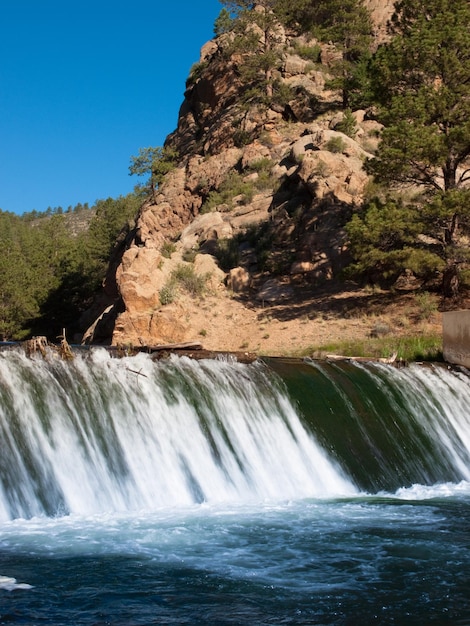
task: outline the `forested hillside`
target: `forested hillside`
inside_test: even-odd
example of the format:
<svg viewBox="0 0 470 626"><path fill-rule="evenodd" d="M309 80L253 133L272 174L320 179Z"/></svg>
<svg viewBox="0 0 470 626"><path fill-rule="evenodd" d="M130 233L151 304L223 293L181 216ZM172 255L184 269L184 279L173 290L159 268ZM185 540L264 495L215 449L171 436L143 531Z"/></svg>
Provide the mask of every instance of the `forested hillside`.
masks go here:
<svg viewBox="0 0 470 626"><path fill-rule="evenodd" d="M90 325L106 312L113 325L95 336L96 324L87 338L122 343L154 343L192 339L200 294L229 292L250 309L283 300L288 304L329 285L337 293L347 281L393 292L404 288L441 297L441 307L455 306L469 288L470 187L470 3L466 0L399 0L392 15L389 1L335 0L221 0L222 10L214 26L215 39L203 46L200 61L191 68L177 127L162 147L143 148L131 161L130 173L148 177L140 192L123 199L102 201L84 213L93 214L89 228L72 235L67 213L20 218L3 213L1 261L5 278L0 299L3 338L19 338L38 331L51 337L63 328L78 330L76 322L105 284L87 319ZM115 241L125 225L128 239Z"/></svg>
<svg viewBox="0 0 470 626"><path fill-rule="evenodd" d="M115 199L100 200L92 207L78 205L65 211L60 208L40 213L35 211L21 216L0 210L0 340L24 339L33 334L44 334L54 341L65 327L70 337L78 330L80 316L90 305L104 278L109 261L119 235L128 231L133 222L142 200L137 193Z"/></svg>

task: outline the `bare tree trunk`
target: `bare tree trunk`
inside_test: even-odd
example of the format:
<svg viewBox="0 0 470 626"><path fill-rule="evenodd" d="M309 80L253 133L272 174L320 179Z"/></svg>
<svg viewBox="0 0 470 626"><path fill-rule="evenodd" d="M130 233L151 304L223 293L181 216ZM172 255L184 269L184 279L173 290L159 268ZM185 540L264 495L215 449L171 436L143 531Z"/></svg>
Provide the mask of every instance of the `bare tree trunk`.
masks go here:
<svg viewBox="0 0 470 626"><path fill-rule="evenodd" d="M459 280L458 271L456 263L451 263L444 271L442 281L442 291L443 295L447 298L451 298L455 299L458 295L459 291Z"/></svg>

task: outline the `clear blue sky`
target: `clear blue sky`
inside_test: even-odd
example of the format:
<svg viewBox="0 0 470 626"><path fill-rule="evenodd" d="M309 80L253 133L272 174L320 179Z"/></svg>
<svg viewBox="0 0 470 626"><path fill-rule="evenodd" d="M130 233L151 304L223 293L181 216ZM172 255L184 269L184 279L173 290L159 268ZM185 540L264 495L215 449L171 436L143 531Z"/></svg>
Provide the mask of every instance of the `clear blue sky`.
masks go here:
<svg viewBox="0 0 470 626"><path fill-rule="evenodd" d="M92 204L98 199L117 196L131 192L137 180L128 174L130 159L141 147L162 145L166 136L176 128L178 111L183 99L186 78L193 63L198 62L200 47L212 37L214 21L222 8L218 0L81 0L0 0L0 209L20 213L60 206L65 209L80 202Z"/></svg>

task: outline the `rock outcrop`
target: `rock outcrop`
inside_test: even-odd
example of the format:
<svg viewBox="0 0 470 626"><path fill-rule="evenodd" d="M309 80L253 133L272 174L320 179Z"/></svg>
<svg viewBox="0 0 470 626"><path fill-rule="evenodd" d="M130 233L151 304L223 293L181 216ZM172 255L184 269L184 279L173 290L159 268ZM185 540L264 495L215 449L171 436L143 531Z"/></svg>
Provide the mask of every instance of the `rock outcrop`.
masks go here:
<svg viewBox="0 0 470 626"><path fill-rule="evenodd" d="M376 148L379 125L364 111L354 111L355 128L347 135L341 131L344 114L340 109L340 94L325 89L330 64L336 53L332 47L302 37L294 37L280 29L282 48L282 62L276 71L277 82L289 89L290 97L283 103L276 102L269 106L242 104L240 95L243 90L236 55L227 56L227 35L211 41L202 48L200 61L190 75L176 130L167 139L166 144L179 153L178 166L166 176L155 199L143 205L133 232L122 248L119 262L107 278L108 298L103 298L98 317L106 310L106 318L115 320L113 331L107 339L114 344L151 345L191 340L190 329L191 306L198 306L198 301L176 297L184 288L178 282L178 272L199 276L213 292L229 289L239 296L255 302L289 299L303 280L315 285L334 279L348 260L347 241L343 227L353 208L362 201L368 180L362 165ZM393 2L368 0L381 37L384 32L383 26L391 11ZM295 51L316 44L321 50L321 63L313 64ZM86 338L91 341L99 336L99 323L95 323Z"/></svg>

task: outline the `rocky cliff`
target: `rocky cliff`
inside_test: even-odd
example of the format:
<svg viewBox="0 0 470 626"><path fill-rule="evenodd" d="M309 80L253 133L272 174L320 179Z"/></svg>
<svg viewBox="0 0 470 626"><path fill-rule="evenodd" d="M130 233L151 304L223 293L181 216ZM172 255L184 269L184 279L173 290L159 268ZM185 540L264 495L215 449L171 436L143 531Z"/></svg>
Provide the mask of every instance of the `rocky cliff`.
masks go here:
<svg viewBox="0 0 470 626"><path fill-rule="evenodd" d="M99 318L84 336L89 341L109 340L114 344L150 345L194 340L201 336L210 348L233 349L233 338L239 344L239 312L302 301L302 294L336 281L349 257L344 225L353 210L363 199L368 179L361 165L376 149L379 126L364 109L344 114L339 93L326 89L330 69L338 54L333 47L279 28L277 40L282 60L276 70L277 81L290 96L283 101L273 101L269 106L247 105L241 96L243 88L237 55L228 55L228 37L224 35L207 43L189 77L177 127L165 143L180 155L176 167L166 176L155 197L143 204L134 230L120 246L107 278ZM382 0L368 0L380 39L394 3ZM210 311L223 301L223 324L210 318ZM319 51L314 63L304 53L310 49ZM211 328L219 324L219 331L211 337Z"/></svg>

